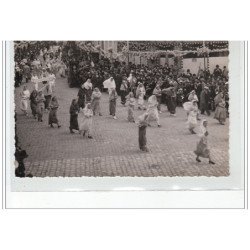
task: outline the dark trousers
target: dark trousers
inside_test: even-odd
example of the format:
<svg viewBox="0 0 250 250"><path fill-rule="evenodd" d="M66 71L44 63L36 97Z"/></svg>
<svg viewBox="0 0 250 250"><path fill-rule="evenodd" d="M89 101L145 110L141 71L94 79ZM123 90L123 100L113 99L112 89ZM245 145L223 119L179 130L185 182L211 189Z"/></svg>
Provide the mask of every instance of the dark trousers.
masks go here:
<svg viewBox="0 0 250 250"><path fill-rule="evenodd" d="M210 114L210 112L208 108L209 107L201 107L201 114L204 114L205 111L209 117Z"/></svg>
<svg viewBox="0 0 250 250"><path fill-rule="evenodd" d="M126 91L125 90L121 90L120 92L121 98L121 104L123 104L123 106L126 102Z"/></svg>

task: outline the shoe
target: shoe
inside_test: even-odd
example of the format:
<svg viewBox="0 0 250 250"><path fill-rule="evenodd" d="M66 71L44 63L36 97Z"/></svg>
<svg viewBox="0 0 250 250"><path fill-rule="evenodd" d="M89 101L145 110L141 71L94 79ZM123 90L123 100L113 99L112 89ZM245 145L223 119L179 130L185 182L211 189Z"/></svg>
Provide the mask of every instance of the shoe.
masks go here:
<svg viewBox="0 0 250 250"><path fill-rule="evenodd" d="M115 116L114 115L113 119L117 120L117 117Z"/></svg>
<svg viewBox="0 0 250 250"><path fill-rule="evenodd" d="M202 161L198 158L196 158L197 163L198 162L200 162Z"/></svg>
<svg viewBox="0 0 250 250"><path fill-rule="evenodd" d="M158 127L161 127L161 125L158 125Z"/></svg>
<svg viewBox="0 0 250 250"><path fill-rule="evenodd" d="M92 136L88 136L89 139L93 139L93 137Z"/></svg>
<svg viewBox="0 0 250 250"><path fill-rule="evenodd" d="M214 165L216 163L214 162L210 160L209 159L209 164L213 164Z"/></svg>
<svg viewBox="0 0 250 250"><path fill-rule="evenodd" d="M73 130L71 129L70 128L70 133L73 134L74 134Z"/></svg>
<svg viewBox="0 0 250 250"><path fill-rule="evenodd" d="M62 125L58 125L58 128L62 127L60 126Z"/></svg>

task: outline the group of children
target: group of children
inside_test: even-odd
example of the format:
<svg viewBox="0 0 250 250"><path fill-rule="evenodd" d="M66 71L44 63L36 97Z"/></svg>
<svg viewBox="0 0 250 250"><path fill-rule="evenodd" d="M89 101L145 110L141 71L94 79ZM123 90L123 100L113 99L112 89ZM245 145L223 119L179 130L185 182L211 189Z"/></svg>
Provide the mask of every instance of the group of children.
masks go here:
<svg viewBox="0 0 250 250"><path fill-rule="evenodd" d="M141 151L148 152L146 134L146 128L151 125L151 121L156 121L158 127L160 127L159 116L160 109L159 104L159 94L156 87L156 91L149 98L147 108L144 104L145 87L140 83L136 91L137 102L134 93L130 92L125 98L123 105L127 105L128 122L132 122L135 123L134 110L137 103L138 109L146 111L138 117L139 137L139 147ZM34 89L30 95L29 91L25 85L21 94L21 109L27 116L28 100L30 100L30 106L32 111L32 115L40 122L42 122L43 114L45 109L49 110L49 114L48 123L52 128L55 123L59 129L61 126L59 123L57 116L57 112L59 105L55 95L52 96L53 91L50 93L49 98L44 96L44 91L48 93L52 81L52 87L54 83L54 78L49 78L52 80L43 84L45 85L38 91L38 83L33 78L34 85ZM94 88L92 93L85 92L85 102L83 107L80 107L79 103L79 98L73 99L70 108L70 132L73 133L75 129L83 136L92 139L93 116L96 115L102 116L100 102L102 94L98 88ZM197 133L194 130L198 123L199 118L198 99L194 91L192 91L188 98L190 100L182 105L187 112L188 120L188 125L189 131L193 134ZM199 157L209 158L209 164L215 164L211 159L207 143L207 138L208 134L207 129L207 121L203 120L201 123L201 138L198 143L195 152L196 156L196 161L200 162ZM116 104L118 96L115 88L113 87L108 89L109 95L109 111L111 116L116 120ZM218 110L215 114L223 121L224 117L223 112L223 97L221 94L217 96ZM92 89L91 81L86 84L83 84L83 87ZM78 124L78 115L81 114L81 116Z"/></svg>
<svg viewBox="0 0 250 250"><path fill-rule="evenodd" d="M28 103L30 100L30 106L32 113L33 117L39 121L37 122L43 122L43 117L45 111L49 112L48 123L52 128L55 123L59 129L61 126L57 117L57 111L59 107L58 103L57 98L54 94L55 84L55 78L54 74L45 74L47 75L39 79L36 74L33 74L31 80L33 88L31 94L26 85L23 86L23 89L20 94L21 98L21 103L20 108L27 117L28 115ZM43 86L39 89L39 83L42 83Z"/></svg>

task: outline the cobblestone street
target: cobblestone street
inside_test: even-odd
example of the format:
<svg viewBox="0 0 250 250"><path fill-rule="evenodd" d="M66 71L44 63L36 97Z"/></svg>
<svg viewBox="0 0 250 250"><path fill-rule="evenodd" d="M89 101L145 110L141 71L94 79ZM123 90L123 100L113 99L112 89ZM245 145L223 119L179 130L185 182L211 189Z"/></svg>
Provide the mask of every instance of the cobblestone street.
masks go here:
<svg viewBox="0 0 250 250"><path fill-rule="evenodd" d="M43 122L40 123L32 117L27 117L23 115L19 107L20 99L19 94L23 86L16 88L15 98L17 113L17 131L20 142L22 148L26 150L29 157L25 160L26 174L30 173L36 177L55 177L60 176L69 177L92 176L142 176L146 177L157 176L229 176L229 170L228 147L229 141L228 136L229 130L227 121L225 126L220 125L213 117L213 113L208 119L209 145L215 165L208 164L208 159L201 159L202 163L197 163L193 152L199 139L198 135L191 135L187 128L186 119L186 112L181 108L177 108L177 117L170 117L166 107L162 105L163 112L160 116L160 120L162 127L158 128L155 123L152 127L147 127L147 136L149 153L144 153L139 150L138 143L138 125L126 122L127 114L127 108L122 106L119 98L117 102L117 114L118 120L111 119L108 112L108 95L104 92L101 102L103 117L95 116L93 120L93 140L84 138L78 134L70 134L69 129L69 109L72 99L76 97L78 89L68 87L67 80L63 78L59 78L56 82L56 93L60 107L58 111L58 117L62 125L61 129L48 127L48 113L44 114ZM144 111L135 110L135 118ZM30 91L32 88L30 82L27 85ZM79 114L79 119L82 115L83 114Z"/></svg>

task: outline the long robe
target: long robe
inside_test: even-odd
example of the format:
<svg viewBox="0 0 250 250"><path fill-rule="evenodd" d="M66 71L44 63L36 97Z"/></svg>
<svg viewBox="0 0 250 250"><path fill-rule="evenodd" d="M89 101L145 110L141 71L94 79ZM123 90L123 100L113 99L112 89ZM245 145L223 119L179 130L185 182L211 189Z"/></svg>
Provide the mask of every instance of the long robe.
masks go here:
<svg viewBox="0 0 250 250"><path fill-rule="evenodd" d="M92 94L92 100L91 104L93 111L93 113L94 115L99 114L100 116L101 112L100 105L100 100L102 95L100 91L96 92L95 90Z"/></svg>
<svg viewBox="0 0 250 250"><path fill-rule="evenodd" d="M37 100L36 102L37 95L37 91L35 90L33 90L30 96L30 105L32 113L33 116L35 117L37 113Z"/></svg>
<svg viewBox="0 0 250 250"><path fill-rule="evenodd" d="M49 119L48 123L50 124L48 125L55 123L53 124L58 124L57 111L59 106L57 101L51 101L50 106Z"/></svg>
<svg viewBox="0 0 250 250"><path fill-rule="evenodd" d="M74 130L79 130L78 120L78 116L79 108L78 104L71 104L70 109L70 130L76 129Z"/></svg>
<svg viewBox="0 0 250 250"><path fill-rule="evenodd" d="M37 101L37 109L38 121L42 121L44 110L45 107L44 102L45 100L44 95L41 95L37 96L36 103Z"/></svg>
<svg viewBox="0 0 250 250"><path fill-rule="evenodd" d="M21 92L21 103L20 108L23 112L27 112L28 108L28 102L30 95L30 94L29 90L25 90Z"/></svg>
<svg viewBox="0 0 250 250"><path fill-rule="evenodd" d="M134 98L130 98L129 100L128 111L128 121L131 122L135 122L134 115L135 100Z"/></svg>
<svg viewBox="0 0 250 250"><path fill-rule="evenodd" d="M209 158L210 156L210 150L208 149L207 136L203 135L199 141L197 145L197 147L195 151L194 152L198 157Z"/></svg>
<svg viewBox="0 0 250 250"><path fill-rule="evenodd" d="M115 116L116 112L116 105L117 93L115 92L111 92L109 98L109 109L110 115Z"/></svg>
<svg viewBox="0 0 250 250"><path fill-rule="evenodd" d="M222 95L218 94L215 98L215 100L214 98L216 108L214 116L215 120L216 118L220 123L224 123L225 122L227 117L227 113L225 99L220 96Z"/></svg>
<svg viewBox="0 0 250 250"><path fill-rule="evenodd" d="M83 111L83 116L84 116L81 121L80 124L79 129L81 132L88 133L89 136L92 132L93 115L93 113L92 109L88 109L87 106Z"/></svg>
<svg viewBox="0 0 250 250"><path fill-rule="evenodd" d="M78 104L80 108L84 108L85 106L85 90L81 87L78 92Z"/></svg>

